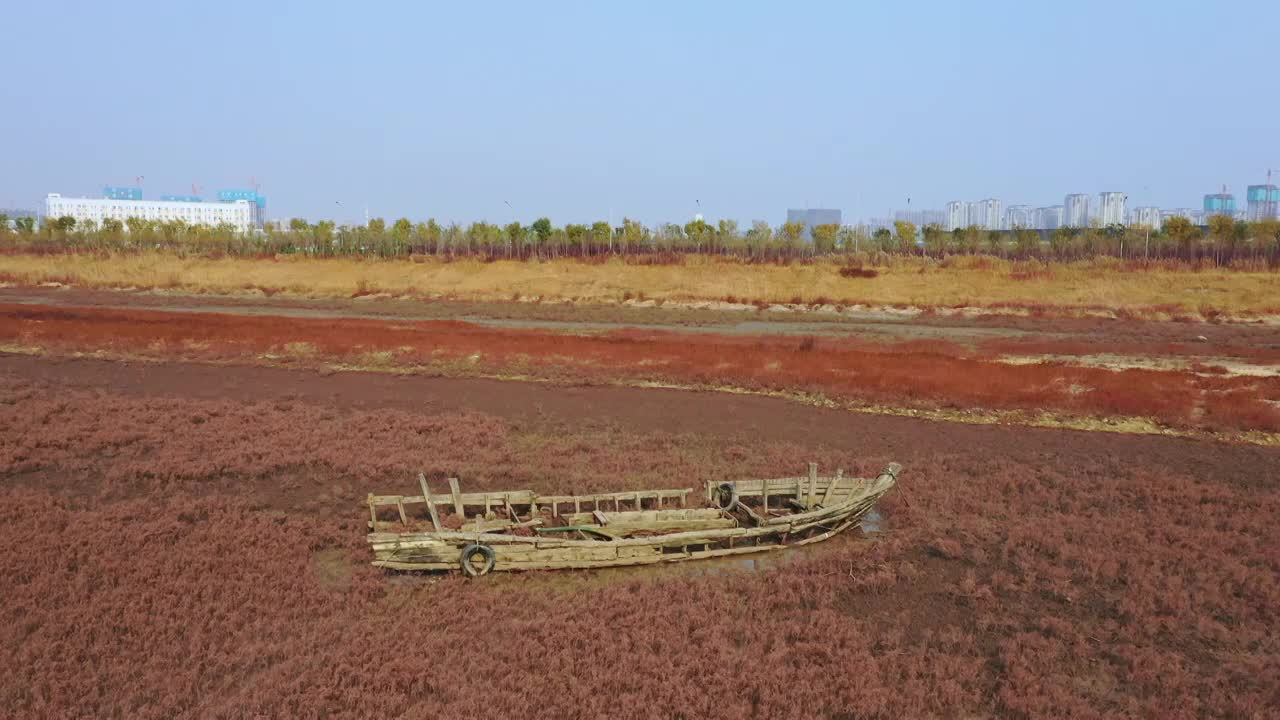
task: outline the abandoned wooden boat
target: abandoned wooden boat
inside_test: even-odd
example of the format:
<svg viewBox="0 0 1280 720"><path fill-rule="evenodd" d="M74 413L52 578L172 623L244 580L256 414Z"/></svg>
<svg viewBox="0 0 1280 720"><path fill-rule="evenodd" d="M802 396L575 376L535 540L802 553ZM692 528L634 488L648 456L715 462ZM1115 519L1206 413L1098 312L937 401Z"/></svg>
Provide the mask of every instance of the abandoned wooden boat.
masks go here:
<svg viewBox="0 0 1280 720"><path fill-rule="evenodd" d="M375 566L397 570L460 570L475 577L492 571L582 568L638 565L774 551L824 540L856 524L895 483L902 468L893 462L874 478L844 477L843 472L821 478L812 462L806 476L705 484L705 507L688 507L692 489L648 490L586 495L539 495L529 491L462 493L457 479L449 478L449 493L432 493L424 475L418 474L420 496L368 495L370 535Z"/></svg>

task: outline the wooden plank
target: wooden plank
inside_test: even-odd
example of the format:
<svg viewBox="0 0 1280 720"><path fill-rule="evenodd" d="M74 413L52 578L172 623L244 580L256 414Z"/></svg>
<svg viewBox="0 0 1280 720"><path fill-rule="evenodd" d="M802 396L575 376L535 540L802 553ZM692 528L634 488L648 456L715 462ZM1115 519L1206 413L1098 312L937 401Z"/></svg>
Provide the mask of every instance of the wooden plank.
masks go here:
<svg viewBox="0 0 1280 720"><path fill-rule="evenodd" d="M762 500L762 506L767 516L769 497L769 480L762 480L761 494Z"/></svg>
<svg viewBox="0 0 1280 720"><path fill-rule="evenodd" d="M462 500L459 486L459 482L457 478L449 478L448 480L452 496L455 513L459 516L465 518L464 506Z"/></svg>
<svg viewBox="0 0 1280 720"><path fill-rule="evenodd" d="M434 502L431 501L431 497L427 482L424 474L420 472L418 477L424 500L427 506L433 526L437 530L443 529Z"/></svg>
<svg viewBox="0 0 1280 720"><path fill-rule="evenodd" d="M808 492L806 504L811 507L817 503L817 469L818 467L816 463L810 462L808 465L809 470L808 475Z"/></svg>
<svg viewBox="0 0 1280 720"><path fill-rule="evenodd" d="M604 526L608 524L608 521L604 514L598 510L594 510L592 514L594 518L595 518L599 525Z"/></svg>
<svg viewBox="0 0 1280 720"><path fill-rule="evenodd" d="M821 503L823 506L827 506L837 485L842 481L843 469L837 469L837 473L835 477L829 481L828 485L822 499Z"/></svg>
<svg viewBox="0 0 1280 720"><path fill-rule="evenodd" d="M376 529L377 520L376 507L373 499L374 497L371 493L368 497L368 502L371 515L371 522Z"/></svg>
<svg viewBox="0 0 1280 720"><path fill-rule="evenodd" d="M407 525L408 523L408 519L405 510L403 501L397 503L397 507L401 523Z"/></svg>

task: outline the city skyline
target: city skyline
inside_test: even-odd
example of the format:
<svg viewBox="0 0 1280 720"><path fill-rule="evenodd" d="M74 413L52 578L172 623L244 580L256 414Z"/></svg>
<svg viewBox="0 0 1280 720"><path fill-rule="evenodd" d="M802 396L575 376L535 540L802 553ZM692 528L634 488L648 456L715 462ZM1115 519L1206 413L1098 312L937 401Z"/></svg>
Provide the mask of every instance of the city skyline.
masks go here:
<svg viewBox="0 0 1280 720"><path fill-rule="evenodd" d="M747 3L405 5L261 4L246 18L172 3L84 4L69 13L56 4L18 3L9 9L9 28L57 28L60 52L50 53L42 33L13 32L0 47L4 68L29 82L14 83L0 125L6 148L0 206L33 207L49 192L85 194L144 175L147 187L183 194L192 183L240 187L253 175L272 191L272 215L362 222L366 203L373 216L504 223L546 216L563 223L628 216L650 225L693 216L779 220L785 207L839 206L851 220L943 205L957 196L1041 207L1056 205L1070 188L1123 189L1137 206L1181 207L1225 180L1240 194L1280 159L1259 152L1274 134L1277 102L1249 70L1271 65L1271 30L1280 24L1280 5L1262 4L1247 25L1204 23L1203 7L1142 1L1120 5L1084 0L1078 3L969 6L807 3L798 8ZM142 49L111 82L88 82L86 72L131 46ZM1127 83L1098 82L1117 73L1142 80L1160 102L1134 103ZM1249 112L1226 112L1203 100L1205 87L1248 103ZM1056 95L1107 111L1089 112L1046 100L1039 88L1053 77ZM821 111L790 108L790 97L822 101ZM811 20L803 33L782 32L799 12ZM1194 37L1192 51L1170 53L1169 42ZM1002 77L987 87L971 82L975 77ZM1085 53L1080 38L1107 53ZM1132 33L1154 21L1159 32ZM431 52L419 50L429 30Z"/></svg>

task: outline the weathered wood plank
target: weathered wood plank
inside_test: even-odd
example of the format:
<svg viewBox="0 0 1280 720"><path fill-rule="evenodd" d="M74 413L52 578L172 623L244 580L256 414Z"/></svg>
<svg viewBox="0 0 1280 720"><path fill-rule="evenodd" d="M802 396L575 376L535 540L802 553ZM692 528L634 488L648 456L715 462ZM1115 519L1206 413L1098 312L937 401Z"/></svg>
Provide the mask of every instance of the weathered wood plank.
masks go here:
<svg viewBox="0 0 1280 720"><path fill-rule="evenodd" d="M810 462L808 465L808 493L805 505L812 507L817 503L817 471L818 467L817 463Z"/></svg>
<svg viewBox="0 0 1280 720"><path fill-rule="evenodd" d="M828 505L835 489L842 479L843 473L843 469L837 469L836 477L828 482L827 486L822 498L821 503L824 506Z"/></svg>
<svg viewBox="0 0 1280 720"><path fill-rule="evenodd" d="M443 530L435 505L431 500L431 496L426 479L424 474L420 472L418 477L424 500L426 503L433 527L437 530Z"/></svg>
<svg viewBox="0 0 1280 720"><path fill-rule="evenodd" d="M459 482L457 478L448 478L454 508L454 512L460 517L465 518L464 504L461 497Z"/></svg>

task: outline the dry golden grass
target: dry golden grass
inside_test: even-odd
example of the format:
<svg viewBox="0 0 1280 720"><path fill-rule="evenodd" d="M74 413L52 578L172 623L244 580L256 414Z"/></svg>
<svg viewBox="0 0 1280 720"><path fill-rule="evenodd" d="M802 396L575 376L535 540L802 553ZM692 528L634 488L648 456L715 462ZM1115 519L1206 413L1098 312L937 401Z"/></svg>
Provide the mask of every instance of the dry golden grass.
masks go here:
<svg viewBox="0 0 1280 720"><path fill-rule="evenodd" d="M835 260L787 266L757 265L695 256L676 266L637 266L614 260L594 265L573 260L537 262L472 260L411 262L406 260L201 258L184 258L160 252L109 256L71 255L0 255L0 280L29 285L55 281L91 288L166 288L190 292L229 294L263 291L310 297L344 297L373 294L436 296L468 300L506 300L514 297L609 302L630 298L683 302L738 300L742 302L820 302L927 307L1015 305L1066 309L1090 306L1141 311L1159 307L1195 314L1208 308L1230 315L1275 313L1280 302L1280 273L1223 269L1126 271L1116 261L1100 260L1033 268L989 258L961 259L946 266L918 258L897 258L878 268L875 278L842 278Z"/></svg>

